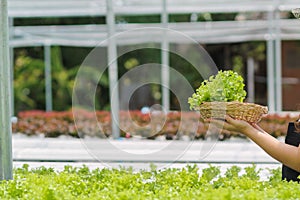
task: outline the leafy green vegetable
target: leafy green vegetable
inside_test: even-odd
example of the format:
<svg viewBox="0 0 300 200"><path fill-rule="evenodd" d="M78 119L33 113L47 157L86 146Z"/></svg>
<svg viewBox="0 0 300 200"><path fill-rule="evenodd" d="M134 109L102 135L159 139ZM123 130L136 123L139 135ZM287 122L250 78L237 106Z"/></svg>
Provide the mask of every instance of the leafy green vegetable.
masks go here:
<svg viewBox="0 0 300 200"><path fill-rule="evenodd" d="M300 193L300 185L296 182L287 182L281 180L281 172L280 168L270 170L270 177L266 180L260 180L259 175L260 169L257 169L255 165L245 167L243 173L240 167L234 166L228 168L226 172L222 174L219 167L212 165L200 171L196 165L189 165L184 168L178 169L175 168L157 169L153 164L150 170L146 170L136 171L131 168L109 169L106 168L90 170L87 166L77 167L67 166L61 171L56 171L52 168L41 167L31 170L27 164L20 168L14 169L14 180L0 182L0 200L23 199L43 200L46 199L52 200L69 199L86 199L91 200L106 199L121 200L157 199L214 199L218 200L235 199L299 199Z"/></svg>
<svg viewBox="0 0 300 200"><path fill-rule="evenodd" d="M230 70L226 71L220 70L218 74L214 76L215 75L210 76L208 80L203 81L200 86L192 96L188 100L189 105L190 103L190 108L193 109L197 108L201 103L206 102L211 102L215 101L222 102L227 102L236 101L243 102L246 96L246 92L243 87L245 86L243 77L237 73Z"/></svg>

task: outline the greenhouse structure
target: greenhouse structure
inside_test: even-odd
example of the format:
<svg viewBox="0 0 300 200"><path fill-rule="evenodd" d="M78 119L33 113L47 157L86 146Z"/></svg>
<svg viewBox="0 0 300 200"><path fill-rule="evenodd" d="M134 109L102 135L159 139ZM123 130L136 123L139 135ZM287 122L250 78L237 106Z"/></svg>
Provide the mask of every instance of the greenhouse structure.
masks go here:
<svg viewBox="0 0 300 200"><path fill-rule="evenodd" d="M119 92L116 86L118 79L118 63L114 62L118 54L118 47L150 43L156 43L161 46L162 66L169 66L169 44L187 43L187 40L181 40L177 37L162 37L166 29L180 33L189 37L200 44L237 43L256 41L262 41L266 42L267 78L267 105L270 112L283 112L283 83L293 85L300 85L300 78L290 77L284 78L282 74L282 41L293 41L300 40L299 20L282 17L282 13L290 13L292 9L300 7L300 3L293 0L192 0L154 0L150 1L128 0L67 0L63 1L53 0L6 0L1 2L0 35L1 48L0 52L3 67L9 53L5 51L6 45L10 50L10 68L1 67L0 77L10 74L0 85L1 97L9 96L5 91L9 85L11 94L13 94L13 71L14 63L13 52L14 48L39 46L44 48L45 76L46 112L53 109L52 103L51 46L92 47L102 47L107 50L107 57L111 103L111 113L119 113ZM70 17L105 17L106 24L56 25L15 26L14 20L28 18L67 18ZM11 158L9 136L2 136L9 128L10 124L6 118L5 113L12 113L6 110L0 119L1 127L1 150L2 156L0 166L0 178L10 179L11 173L4 170L11 170ZM194 19L197 14L210 13L216 14L223 13L261 13L262 17L254 19L238 19L226 21L210 21L200 22ZM160 23L129 23L116 21L116 16L149 16L156 15L160 16ZM165 109L169 110L170 91L168 89L170 72L162 68L161 73L162 85L167 86L162 88L162 104ZM253 60L250 56L247 61L247 81L249 100L254 102L254 65ZM191 22L170 22L169 15L191 14ZM118 117L112 123L113 138L118 138L120 134L118 126ZM1 98L1 106L8 105L5 98ZM121 37L113 37L126 32L131 34L125 34ZM2 84L11 78L11 84ZM10 99L12 111L14 107L13 100ZM6 28L6 19L8 24Z"/></svg>
<svg viewBox="0 0 300 200"><path fill-rule="evenodd" d="M40 46L44 47L46 106L47 111L52 110L51 65L51 46L95 47L101 45L108 49L107 60L110 64L109 69L110 88L112 88L118 79L117 64L111 61L116 58L118 46L140 44L150 42L160 43L162 49L167 49L169 43L179 43L187 41L181 41L176 37L163 40L159 37L161 33L154 29L146 29L142 31L132 32L115 40L113 36L130 30L155 27L168 29L180 32L190 37L201 44L226 43L257 41L265 41L267 48L267 87L268 105L270 112L282 112L282 63L281 40L300 40L299 20L295 19L281 19L281 12L289 12L294 8L300 7L300 3L289 0L246 0L242 1L230 0L204 0L200 1L194 0L156 0L149 2L134 0L119 0L113 1L105 0L68 0L64 1L36 0L21 1L17 0L8 0L9 34L9 48ZM192 14L207 13L258 13L263 13L265 17L255 20L210 21L204 22L193 22L173 23L169 21L169 15L176 14ZM107 24L60 25L14 26L14 19L21 18L45 18L54 17L58 18L73 17L85 17L83 16L105 17ZM161 15L161 23L116 23L115 16L144 16L147 15ZM249 57L248 64L248 81L249 99L253 101L254 80L253 63ZM168 110L170 97L168 89L163 88L162 93L162 105ZM168 71L162 69L162 83L168 86ZM162 65L168 65L168 51L162 51ZM114 111L118 111L118 95L111 99ZM11 64L13 67L13 59L11 55ZM297 84L299 80L291 79Z"/></svg>

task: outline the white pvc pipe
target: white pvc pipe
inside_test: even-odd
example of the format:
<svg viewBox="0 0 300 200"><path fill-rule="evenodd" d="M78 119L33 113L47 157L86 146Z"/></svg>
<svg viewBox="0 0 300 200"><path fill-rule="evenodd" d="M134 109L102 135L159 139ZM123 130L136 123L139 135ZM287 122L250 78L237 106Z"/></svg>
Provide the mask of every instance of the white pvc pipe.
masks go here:
<svg viewBox="0 0 300 200"><path fill-rule="evenodd" d="M112 124L112 135L114 139L116 139L120 137L119 119L119 98L118 79L118 75L117 54L117 47L114 35L115 35L115 17L113 7L113 2L115 1L108 0L106 1L107 7L107 15L106 17L108 29L108 65L109 77L110 99L111 108Z"/></svg>
<svg viewBox="0 0 300 200"><path fill-rule="evenodd" d="M8 25L7 4L7 0L1 0L0 3L0 64L0 111L1 109L0 116L0 176L0 180L7 180L13 178L12 173L12 139L11 120L10 122L11 116L11 90L9 56L9 51L8 42L9 36Z"/></svg>
<svg viewBox="0 0 300 200"><path fill-rule="evenodd" d="M247 60L247 88L248 98L248 102L250 102L254 103L255 99L255 76L254 78L255 72L255 66L254 59L251 57L250 56Z"/></svg>
<svg viewBox="0 0 300 200"><path fill-rule="evenodd" d="M277 112L281 112L282 110L282 65L281 42L281 38L280 33L281 35L280 26L280 11L276 9L275 14L276 28L275 47L275 75L276 83L275 81L276 87L276 110Z"/></svg>
<svg viewBox="0 0 300 200"><path fill-rule="evenodd" d="M11 74L10 73L11 83L11 114L13 117L15 113L14 106L14 47L10 46L12 47L9 47L10 67L10 72ZM14 20L13 18L9 18L9 30L11 31L13 29L14 25ZM9 36L9 40L11 40L13 35L11 33Z"/></svg>
<svg viewBox="0 0 300 200"><path fill-rule="evenodd" d="M274 27L273 20L273 12L269 12L268 15L269 28L269 32L267 40L267 84L268 104L268 108L270 112L275 112L275 81L274 76L275 78L274 69L274 48L273 29L273 25Z"/></svg>
<svg viewBox="0 0 300 200"><path fill-rule="evenodd" d="M163 25L164 30L163 31L163 40L161 45L162 67L161 75L162 85L162 105L165 111L168 112L170 109L170 96L169 87L170 81L169 62L169 45L166 28L168 27L168 21L167 4L167 0L163 0L162 3L163 3L162 7L161 22Z"/></svg>
<svg viewBox="0 0 300 200"><path fill-rule="evenodd" d="M52 84L51 67L51 46L46 44L45 46L44 44L44 54L45 72L45 89L46 107L46 111L52 111L53 109L52 98L53 100L52 91Z"/></svg>

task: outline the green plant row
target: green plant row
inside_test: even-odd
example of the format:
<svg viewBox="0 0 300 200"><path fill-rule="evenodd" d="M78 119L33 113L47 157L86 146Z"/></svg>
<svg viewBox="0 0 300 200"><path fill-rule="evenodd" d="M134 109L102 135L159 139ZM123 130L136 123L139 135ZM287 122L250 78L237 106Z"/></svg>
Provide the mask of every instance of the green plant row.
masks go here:
<svg viewBox="0 0 300 200"><path fill-rule="evenodd" d="M264 181L260 180L259 175L260 169L257 169L255 165L244 168L244 173L241 173L241 168L237 166L233 166L227 170L224 174L221 174L219 167L211 166L200 171L198 167L189 165L182 169L170 168L158 170L155 166L151 166L151 170L146 170L136 171L131 168L109 169L100 169L90 170L87 166L77 167L65 166L63 171L56 171L52 168L40 167L41 168L29 169L29 165L25 165L21 168L14 169L14 179L0 182L0 199L27 199L34 200L87 199L91 200L98 199L111 199L115 200L120 199L124 200L147 199L214 199L218 200L227 199L299 199L300 193L300 185L295 182L290 182L282 181L280 175L281 173L279 168L270 170L270 175L269 179Z"/></svg>
<svg viewBox="0 0 300 200"><path fill-rule="evenodd" d="M76 124L72 111L53 112L35 111L30 111L20 112L18 115L18 122L12 126L13 132L16 133L16 132L29 135L38 135L42 134L46 137L56 137L62 135L69 135L75 137L95 136L96 137L111 137L111 119L110 112L106 111L98 111L94 112L83 110L76 110ZM205 138L208 128L208 124L203 123L198 112L171 112L166 115L163 113L156 113L155 117L150 114L144 114L139 111L134 111L126 112L122 111L120 114L120 122L121 136L142 136L146 138L154 138L160 135L169 135L174 136L174 138L184 135L188 136L193 139ZM288 123L296 120L296 117L288 115L268 114L263 118L259 124L262 128L275 137L286 135ZM223 138L229 138L230 135L223 136Z"/></svg>

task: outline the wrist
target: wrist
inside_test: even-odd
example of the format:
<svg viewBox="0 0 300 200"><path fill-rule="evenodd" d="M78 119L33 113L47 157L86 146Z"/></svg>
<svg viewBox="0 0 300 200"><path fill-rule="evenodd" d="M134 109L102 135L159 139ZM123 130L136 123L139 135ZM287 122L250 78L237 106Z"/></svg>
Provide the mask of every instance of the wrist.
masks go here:
<svg viewBox="0 0 300 200"><path fill-rule="evenodd" d="M257 130L253 127L250 125L248 126L246 126L244 130L244 135L248 136L246 137L251 137Z"/></svg>

